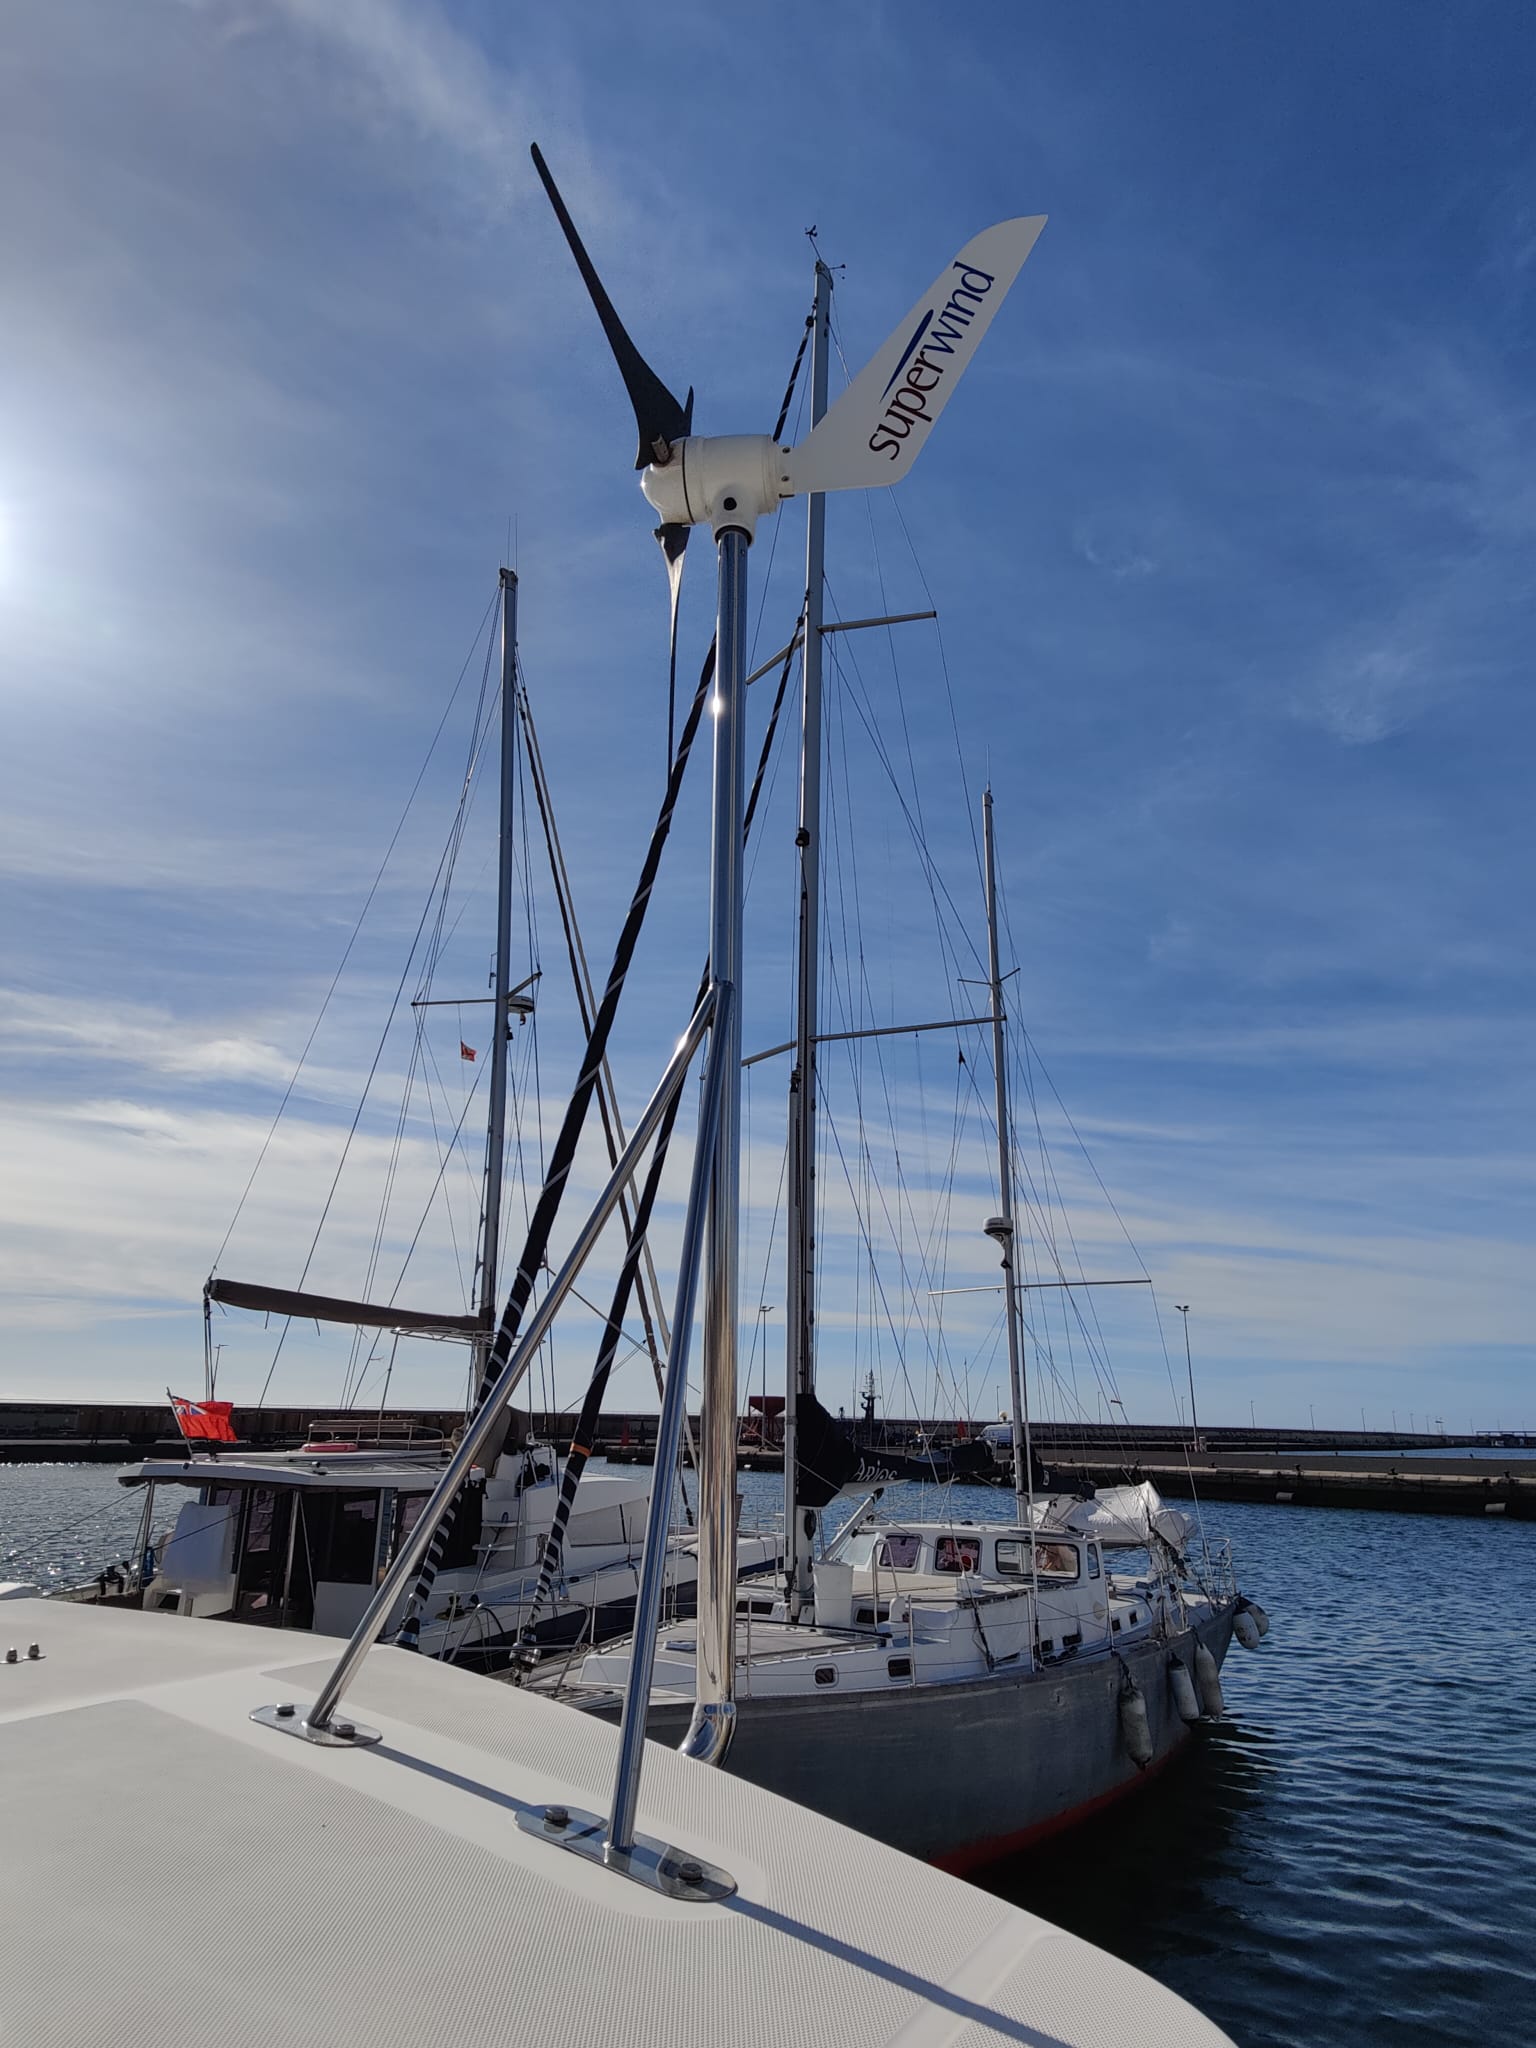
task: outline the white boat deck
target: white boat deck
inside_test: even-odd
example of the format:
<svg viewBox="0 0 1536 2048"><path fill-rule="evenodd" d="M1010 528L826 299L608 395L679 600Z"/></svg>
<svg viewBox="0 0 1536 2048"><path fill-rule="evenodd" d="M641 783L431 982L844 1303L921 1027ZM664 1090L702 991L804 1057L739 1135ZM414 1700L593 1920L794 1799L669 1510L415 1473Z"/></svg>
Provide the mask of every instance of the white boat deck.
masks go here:
<svg viewBox="0 0 1536 2048"><path fill-rule="evenodd" d="M650 1746L640 1796L640 1828L731 1871L740 1889L722 1904L671 1900L518 1829L517 1816L553 1803L606 1812L615 1758L616 1731L570 1709L390 1648L372 1653L345 1707L384 1733L374 1749L317 1748L250 1721L255 1706L313 1697L329 1667L307 1643L258 1628L19 1600L4 1615L23 1660L0 1668L0 2038L42 2048L145 2044L230 2048L538 2044L666 2044L666 2048L775 2048L1024 2044L1029 2048L1214 2048L1226 2038L1169 1992L1068 1934L753 1787Z"/></svg>

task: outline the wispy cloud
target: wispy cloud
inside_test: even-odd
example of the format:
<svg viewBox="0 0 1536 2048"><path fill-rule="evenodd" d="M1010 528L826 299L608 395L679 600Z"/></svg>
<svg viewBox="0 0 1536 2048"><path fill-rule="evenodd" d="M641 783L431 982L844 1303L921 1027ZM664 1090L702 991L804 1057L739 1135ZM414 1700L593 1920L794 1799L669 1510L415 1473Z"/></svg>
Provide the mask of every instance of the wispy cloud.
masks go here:
<svg viewBox="0 0 1536 2048"><path fill-rule="evenodd" d="M265 12L297 29L312 43L342 59L351 82L350 109L393 141L404 131L408 140L426 144L461 166L478 201L489 209L501 209L529 196L525 165L534 107L551 119L555 114L548 83L536 97L520 78L459 30L448 15L400 0L269 0Z"/></svg>
<svg viewBox="0 0 1536 2048"><path fill-rule="evenodd" d="M1428 58L1410 35L1360 65L1379 121L1339 120L1339 68L1313 64L1305 32L1263 58L1176 22L1106 49L1077 18L959 25L919 77L870 11L669 16L667 42L622 6L521 13L402 0L249 0L137 7L81 0L19 21L0 78L0 236L19 289L0 333L0 685L0 870L7 878L0 1251L15 1300L7 1370L158 1387L168 1344L198 1346L197 1294L511 542L522 574L523 651L593 958L601 959L655 810L664 724L663 601L618 380L525 155L542 141L637 341L713 430L767 425L804 318L812 221L836 271L838 336L854 365L960 235L1009 211L1048 209L1052 227L920 469L895 502L830 504L834 598L848 616L938 603L943 627L844 638L830 677L826 1022L839 1027L967 1005L979 923L972 825L983 760L998 792L1012 1004L1042 1048L1155 1275L1202 1315L1213 1410L1335 1397L1470 1357L1510 1385L1532 1195L1521 1157L1536 935L1525 890L1536 612L1536 401L1528 355L1531 238L1515 9L1491 9L1477 46L1487 118L1388 166L1370 137L1412 133ZM870 1359L892 1390L956 1359L984 1377L998 1337L992 1297L926 1305L930 1283L991 1280L984 1132L944 1192L957 1069L934 1042L883 1070L829 1055L822 1076L854 1187L824 1158L819 1226L827 1368L841 1387ZM459 771L446 761L402 850L235 1243L257 1274L296 1275L392 994ZM704 937L702 755L632 989L619 1064L627 1101L647 1092L693 986ZM794 777L782 760L754 852L749 1037L785 1035ZM323 1253L338 1287L366 1272L393 1126L379 1106L365 1117ZM1057 1180L1033 1227L1101 1271L1130 1253L1053 1114ZM783 1072L753 1080L750 1264L776 1301ZM522 936L544 966L541 1068L520 1099L549 1128L576 1052L548 910ZM1168 1411L1159 1335L1139 1287L1093 1304L1130 1385ZM859 78L833 119L772 125L770 82L814 27L826 78ZM803 571L790 511L752 549L764 651L786 638ZM419 1284L460 1290L478 1189L473 1156L454 1161L455 1200ZM407 1115L390 1255L441 1159L420 1102ZM895 779L959 908L938 908L863 722L878 723ZM488 941L480 891L444 988L481 990ZM1068 1384L1083 1332L1044 1300L1030 1314ZM295 1331L293 1387L337 1381L329 1340ZM709 631L710 577L692 575L684 625L696 658ZM229 1319L235 1385L270 1358ZM393 1111L410 1061L389 1044L380 1072ZM669 1183L657 1256L674 1254L680 1187ZM912 1298L873 1304L867 1229L882 1279Z"/></svg>

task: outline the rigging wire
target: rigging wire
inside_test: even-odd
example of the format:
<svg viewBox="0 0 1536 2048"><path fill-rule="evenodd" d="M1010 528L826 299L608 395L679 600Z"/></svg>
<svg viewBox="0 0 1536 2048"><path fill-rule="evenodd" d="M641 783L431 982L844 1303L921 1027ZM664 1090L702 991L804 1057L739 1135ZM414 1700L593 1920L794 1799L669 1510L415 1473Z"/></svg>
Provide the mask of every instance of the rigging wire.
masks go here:
<svg viewBox="0 0 1536 2048"><path fill-rule="evenodd" d="M404 828L433 756L495 605L495 597L488 603L400 815L304 1045L209 1270L216 1272L301 1074Z"/></svg>
<svg viewBox="0 0 1536 2048"><path fill-rule="evenodd" d="M344 1140L340 1157L323 1205L297 1285L302 1288L307 1277L366 1107L373 1083L382 1061L385 1049L424 932L427 928L445 870L451 871L452 860L456 853L456 840L450 834L450 842L439 859L437 870L390 1004L365 1080L361 1096ZM292 1323L292 1317L286 1317L264 1381L257 1405L263 1404ZM460 815L467 798L467 782L460 793ZM426 772L424 763L413 792ZM482 703L485 689L485 670L482 674ZM491 645L488 641L486 663L488 669ZM467 772L467 777L473 773L472 766ZM459 684L455 684L455 698ZM488 606L486 618L491 614ZM443 728L440 720L438 732Z"/></svg>

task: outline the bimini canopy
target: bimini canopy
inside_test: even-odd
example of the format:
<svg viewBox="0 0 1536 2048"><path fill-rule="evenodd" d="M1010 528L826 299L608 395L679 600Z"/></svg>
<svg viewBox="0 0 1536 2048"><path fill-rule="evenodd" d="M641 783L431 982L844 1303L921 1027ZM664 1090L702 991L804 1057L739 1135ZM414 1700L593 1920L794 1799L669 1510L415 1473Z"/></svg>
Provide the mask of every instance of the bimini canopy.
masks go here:
<svg viewBox="0 0 1536 2048"><path fill-rule="evenodd" d="M1108 1548L1144 1548L1156 1536L1182 1557L1195 1533L1194 1519L1181 1510L1166 1505L1151 1482L1100 1489L1092 1499L1068 1502L1058 1500L1045 1504L1041 1527L1055 1527L1095 1537Z"/></svg>

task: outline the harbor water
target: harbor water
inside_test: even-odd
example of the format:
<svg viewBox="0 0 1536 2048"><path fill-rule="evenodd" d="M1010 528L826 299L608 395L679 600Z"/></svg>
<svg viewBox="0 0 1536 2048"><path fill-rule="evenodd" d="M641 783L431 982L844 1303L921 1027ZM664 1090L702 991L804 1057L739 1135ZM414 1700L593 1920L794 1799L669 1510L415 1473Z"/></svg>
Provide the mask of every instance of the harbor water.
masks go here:
<svg viewBox="0 0 1536 2048"><path fill-rule="evenodd" d="M1111 1949L1199 2005L1244 2048L1445 2048L1475 2040L1529 2041L1536 2004L1536 1745L1524 1620L1536 1607L1536 1528L1529 1524L1227 1503L1205 1511L1209 1533L1231 1538L1240 1585L1268 1608L1274 1627L1256 1654L1233 1647L1224 1672L1229 1722L1200 1734L1185 1759L1100 1819L984 1876L988 1888ZM104 1467L0 1466L0 1577L73 1584L132 1554L139 1503ZM998 1519L1012 1506L1008 1495L956 1488L949 1505L957 1519ZM777 1489L764 1475L743 1477L748 1507L771 1504Z"/></svg>

